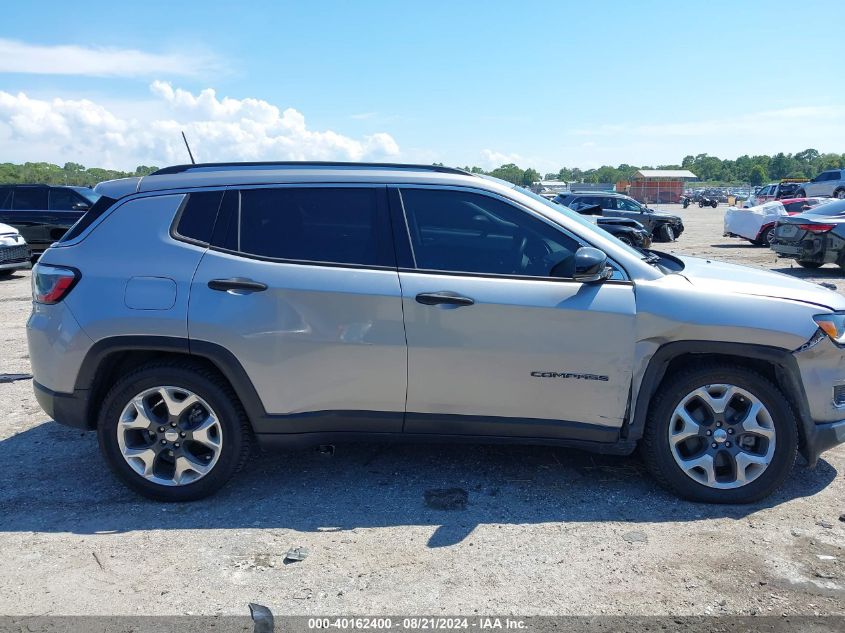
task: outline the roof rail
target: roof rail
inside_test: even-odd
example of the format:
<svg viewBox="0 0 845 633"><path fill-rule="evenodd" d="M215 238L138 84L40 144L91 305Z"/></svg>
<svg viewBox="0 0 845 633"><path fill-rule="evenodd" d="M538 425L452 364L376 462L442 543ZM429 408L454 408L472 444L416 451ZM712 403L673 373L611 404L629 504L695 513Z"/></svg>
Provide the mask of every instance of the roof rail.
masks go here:
<svg viewBox="0 0 845 633"><path fill-rule="evenodd" d="M356 162L308 161L271 161L269 162L230 162L190 164L176 165L162 168L149 175L153 176L175 174L196 171L221 171L248 168L264 169L287 168L330 167L352 169L363 168L376 169L380 168L428 171L466 175L471 173L461 169L435 165L429 165L394 163Z"/></svg>

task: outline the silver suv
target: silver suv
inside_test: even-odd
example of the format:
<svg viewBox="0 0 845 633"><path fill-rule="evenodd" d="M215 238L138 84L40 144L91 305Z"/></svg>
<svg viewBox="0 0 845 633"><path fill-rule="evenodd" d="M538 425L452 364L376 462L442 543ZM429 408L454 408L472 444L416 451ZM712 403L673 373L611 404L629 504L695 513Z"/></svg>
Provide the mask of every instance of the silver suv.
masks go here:
<svg viewBox="0 0 845 633"><path fill-rule="evenodd" d="M654 478L686 498L710 502L746 503L769 494L786 479L799 452L813 465L821 452L845 440L845 297L781 274L630 248L571 211L510 185L449 168L401 165L276 163L191 165L166 168L150 176L100 184L101 202L42 256L33 273L33 309L27 328L37 399L46 412L59 423L97 431L102 452L117 477L138 493L161 500L194 500L216 491L245 463L253 445L317 445L343 440L436 440L560 445L624 455L639 447Z"/></svg>
<svg viewBox="0 0 845 633"><path fill-rule="evenodd" d="M835 169L822 172L810 181L801 184L800 187L796 193L796 197L808 197L827 196L841 199L845 199L845 169Z"/></svg>

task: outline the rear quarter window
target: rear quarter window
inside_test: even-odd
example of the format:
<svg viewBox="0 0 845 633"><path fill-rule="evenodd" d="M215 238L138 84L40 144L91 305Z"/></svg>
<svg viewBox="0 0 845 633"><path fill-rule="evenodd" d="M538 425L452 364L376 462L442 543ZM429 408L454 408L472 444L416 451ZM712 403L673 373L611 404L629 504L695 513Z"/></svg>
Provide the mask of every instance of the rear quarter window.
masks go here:
<svg viewBox="0 0 845 633"><path fill-rule="evenodd" d="M224 191L213 191L193 192L188 195L181 208L174 223L174 237L182 238L190 241L208 245L211 241L215 223Z"/></svg>

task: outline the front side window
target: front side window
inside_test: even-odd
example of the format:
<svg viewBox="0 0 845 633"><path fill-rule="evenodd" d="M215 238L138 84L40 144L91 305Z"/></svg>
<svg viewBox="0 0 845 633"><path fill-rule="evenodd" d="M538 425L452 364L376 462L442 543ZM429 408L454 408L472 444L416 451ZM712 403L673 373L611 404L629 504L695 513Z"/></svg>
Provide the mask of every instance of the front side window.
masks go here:
<svg viewBox="0 0 845 633"><path fill-rule="evenodd" d="M499 199L477 193L455 190L417 189L401 189L401 198L407 220L411 242L417 268L426 270L545 277L551 276L551 270L557 265L558 276L567 276L568 265L574 274L574 254L580 244L560 230Z"/></svg>
<svg viewBox="0 0 845 633"><path fill-rule="evenodd" d="M638 212L642 210L639 204L632 200L627 199L623 198L616 198L617 209L622 210Z"/></svg>
<svg viewBox="0 0 845 633"><path fill-rule="evenodd" d="M75 206L81 204L91 206L88 202L71 190L54 188L49 190L49 210L82 210Z"/></svg>
<svg viewBox="0 0 845 633"><path fill-rule="evenodd" d="M48 205L47 194L47 187L19 187L14 190L13 204L13 208L20 211L33 210L46 210Z"/></svg>
<svg viewBox="0 0 845 633"><path fill-rule="evenodd" d="M396 265L385 199L385 188L297 187L251 189L227 192L224 208L232 207L234 216L225 239L225 247L244 254L275 259L338 264L369 265Z"/></svg>

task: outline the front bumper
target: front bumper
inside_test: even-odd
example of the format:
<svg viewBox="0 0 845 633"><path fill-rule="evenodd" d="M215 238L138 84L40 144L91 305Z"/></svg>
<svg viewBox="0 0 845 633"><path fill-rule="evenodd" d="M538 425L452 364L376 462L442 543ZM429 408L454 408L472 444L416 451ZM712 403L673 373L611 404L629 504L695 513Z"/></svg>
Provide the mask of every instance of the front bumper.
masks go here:
<svg viewBox="0 0 845 633"><path fill-rule="evenodd" d="M18 244L0 246L0 271L27 269L31 267L31 252L29 246L24 243Z"/></svg>
<svg viewBox="0 0 845 633"><path fill-rule="evenodd" d="M78 390L73 393L62 393L53 391L34 381L33 382L34 393L37 401L46 414L58 423L75 428L89 430L95 428L96 424L87 418L88 407L88 390Z"/></svg>
<svg viewBox="0 0 845 633"><path fill-rule="evenodd" d="M837 422L829 423L815 424L805 438L804 454L810 464L814 464L821 453L845 442L845 419Z"/></svg>

